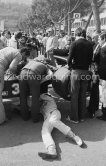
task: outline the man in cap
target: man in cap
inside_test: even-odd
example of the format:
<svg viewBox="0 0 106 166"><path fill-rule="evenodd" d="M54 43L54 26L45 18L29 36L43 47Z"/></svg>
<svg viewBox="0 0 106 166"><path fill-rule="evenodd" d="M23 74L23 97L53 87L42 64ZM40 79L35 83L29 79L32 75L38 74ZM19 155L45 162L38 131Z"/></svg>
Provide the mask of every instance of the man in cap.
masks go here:
<svg viewBox="0 0 106 166"><path fill-rule="evenodd" d="M14 48L19 49L19 40L22 36L22 32L18 31L20 32L15 32L15 33L12 37L9 42L9 47L13 47Z"/></svg>

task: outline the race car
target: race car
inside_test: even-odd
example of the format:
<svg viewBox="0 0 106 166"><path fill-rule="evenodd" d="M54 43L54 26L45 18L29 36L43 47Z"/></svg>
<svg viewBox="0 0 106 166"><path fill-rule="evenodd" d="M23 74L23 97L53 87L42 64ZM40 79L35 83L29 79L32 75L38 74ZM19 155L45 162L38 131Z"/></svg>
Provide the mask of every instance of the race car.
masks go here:
<svg viewBox="0 0 106 166"><path fill-rule="evenodd" d="M4 99L15 98L20 96L19 86L19 82L18 77L13 74L14 75L11 75L7 73L6 73L4 77L4 88L2 94L2 98ZM52 72L50 69L48 75L44 78L43 79L41 82L41 86L40 90L41 88L41 93L43 93L47 92L48 86L50 83L51 85L51 78Z"/></svg>
<svg viewBox="0 0 106 166"><path fill-rule="evenodd" d="M6 73L4 77L4 89L2 93L3 102L5 109L7 118L10 119L12 118L12 111L16 111L15 110L19 112L20 110L20 99L19 82L18 77L14 76L16 75L11 75L7 73ZM48 75L44 78L43 79L41 82L40 94L41 93L47 93L48 89L48 85L51 84L52 81L51 80L52 71L50 69ZM31 94L29 94L28 101L28 106L31 107Z"/></svg>

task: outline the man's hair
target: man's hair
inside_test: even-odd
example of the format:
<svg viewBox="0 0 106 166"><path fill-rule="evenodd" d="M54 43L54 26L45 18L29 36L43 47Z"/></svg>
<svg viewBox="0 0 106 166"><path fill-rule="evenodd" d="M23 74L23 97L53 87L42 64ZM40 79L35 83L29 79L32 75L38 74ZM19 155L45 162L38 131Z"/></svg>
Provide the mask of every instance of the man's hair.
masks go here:
<svg viewBox="0 0 106 166"><path fill-rule="evenodd" d="M61 34L65 35L65 31L61 30L60 33Z"/></svg>
<svg viewBox="0 0 106 166"><path fill-rule="evenodd" d="M3 37L5 35L6 31L5 29L1 34Z"/></svg>
<svg viewBox="0 0 106 166"><path fill-rule="evenodd" d="M5 33L11 36L11 32L9 31L8 31Z"/></svg>
<svg viewBox="0 0 106 166"><path fill-rule="evenodd" d="M20 42L20 44L24 37L26 43L27 39L27 37L22 35Z"/></svg>
<svg viewBox="0 0 106 166"><path fill-rule="evenodd" d="M102 32L99 36L100 36L101 40L104 40L104 38L106 42L106 32Z"/></svg>
<svg viewBox="0 0 106 166"><path fill-rule="evenodd" d="M20 39L22 36L22 32L18 31L20 32L16 32L15 35L15 39Z"/></svg>
<svg viewBox="0 0 106 166"><path fill-rule="evenodd" d="M28 56L26 57L30 56L30 50L26 47L24 47L20 49L20 53L25 53L25 56Z"/></svg>
<svg viewBox="0 0 106 166"><path fill-rule="evenodd" d="M26 43L26 45L29 49L30 50L38 50L38 47L39 43L37 39L33 37L31 38L29 38Z"/></svg>
<svg viewBox="0 0 106 166"><path fill-rule="evenodd" d="M86 38L86 30L81 28L80 26L79 28L77 28L75 32L75 36L79 36L80 38L80 36Z"/></svg>

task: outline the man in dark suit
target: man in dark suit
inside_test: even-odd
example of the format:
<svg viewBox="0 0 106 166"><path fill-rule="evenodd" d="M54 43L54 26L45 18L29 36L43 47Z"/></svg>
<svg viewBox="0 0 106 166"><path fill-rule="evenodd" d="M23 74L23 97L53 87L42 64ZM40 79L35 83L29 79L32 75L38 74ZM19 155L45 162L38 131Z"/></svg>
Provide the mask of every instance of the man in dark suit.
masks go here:
<svg viewBox="0 0 106 166"><path fill-rule="evenodd" d="M102 87L102 112L103 114L101 116L97 117L98 119L106 121L106 32L102 32L104 33L101 33L98 39L98 41L100 45L101 48L99 49L98 54L95 55L94 60L98 65L98 71L100 78L101 82L100 80Z"/></svg>
<svg viewBox="0 0 106 166"><path fill-rule="evenodd" d="M89 67L91 63L93 55L93 47L91 43L87 40L86 39L86 31L81 28L78 28L75 33L76 35L76 39L72 44L70 48L68 60L68 65L71 69L72 67L71 76L71 105L70 118L73 122L78 123L79 121L83 121L85 117L86 103L86 93L88 84L88 80L92 78L91 77L89 74Z"/></svg>

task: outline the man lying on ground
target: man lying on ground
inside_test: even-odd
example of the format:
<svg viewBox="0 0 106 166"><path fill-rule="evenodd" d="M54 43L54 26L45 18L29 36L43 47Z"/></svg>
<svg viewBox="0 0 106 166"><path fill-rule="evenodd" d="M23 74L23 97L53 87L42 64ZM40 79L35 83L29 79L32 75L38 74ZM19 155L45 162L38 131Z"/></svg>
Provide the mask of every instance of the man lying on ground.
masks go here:
<svg viewBox="0 0 106 166"><path fill-rule="evenodd" d="M61 114L57 107L55 100L50 95L45 93L40 95L40 102L41 106L40 108L42 115L43 113L44 118L44 122L42 128L42 133L41 131L43 141L45 146L47 150L47 153L39 152L38 155L43 159L56 159L58 156L56 150L56 146L51 134L51 133L53 130L53 128L57 128L60 131L65 135L74 141L77 145L82 146L83 144L83 143L82 139L78 136L74 134L70 127L64 124L61 120Z"/></svg>

